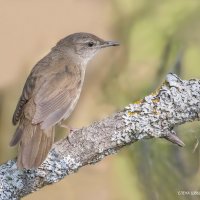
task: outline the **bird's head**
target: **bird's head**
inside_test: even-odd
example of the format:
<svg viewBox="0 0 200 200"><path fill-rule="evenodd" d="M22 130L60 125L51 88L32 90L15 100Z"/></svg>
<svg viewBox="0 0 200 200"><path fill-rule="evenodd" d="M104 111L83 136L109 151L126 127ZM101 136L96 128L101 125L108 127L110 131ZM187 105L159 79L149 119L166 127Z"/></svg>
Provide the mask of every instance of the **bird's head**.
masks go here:
<svg viewBox="0 0 200 200"><path fill-rule="evenodd" d="M119 44L118 42L110 41L106 41L94 35L93 34L80 32L81 33L75 33L68 36L58 42L56 46L62 49L66 52L72 56L75 56L81 60L83 61L81 62L87 63L100 49L112 46L118 46Z"/></svg>

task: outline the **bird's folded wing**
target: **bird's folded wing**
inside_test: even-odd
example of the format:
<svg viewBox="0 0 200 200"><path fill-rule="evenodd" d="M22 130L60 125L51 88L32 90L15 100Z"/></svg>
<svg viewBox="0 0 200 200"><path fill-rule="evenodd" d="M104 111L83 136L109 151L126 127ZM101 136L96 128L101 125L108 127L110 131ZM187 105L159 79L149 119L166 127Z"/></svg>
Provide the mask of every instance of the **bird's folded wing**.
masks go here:
<svg viewBox="0 0 200 200"><path fill-rule="evenodd" d="M30 75L29 77L28 77L24 86L22 94L20 98L16 107L16 109L13 115L12 121L15 126L21 118L24 108L24 107L27 102L31 97L32 94L35 87L36 77L31 74Z"/></svg>
<svg viewBox="0 0 200 200"><path fill-rule="evenodd" d="M80 77L81 76L70 73L57 73L59 74L55 74L48 78L45 83L41 86L34 99L34 101L36 105L36 111L32 121L32 123L36 124L41 123L41 128L46 129L54 125L61 120L64 115L66 116L66 113L69 112L69 114L73 111L70 109L74 99L76 99L77 92L80 85Z"/></svg>

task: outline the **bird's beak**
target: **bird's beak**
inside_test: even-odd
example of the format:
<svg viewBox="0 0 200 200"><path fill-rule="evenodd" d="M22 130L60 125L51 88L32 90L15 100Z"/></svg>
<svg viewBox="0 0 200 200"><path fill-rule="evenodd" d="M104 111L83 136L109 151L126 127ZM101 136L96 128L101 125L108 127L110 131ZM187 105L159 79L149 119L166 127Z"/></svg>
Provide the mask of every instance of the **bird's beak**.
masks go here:
<svg viewBox="0 0 200 200"><path fill-rule="evenodd" d="M118 42L114 41L106 41L99 47L103 48L111 46L119 46L120 44Z"/></svg>

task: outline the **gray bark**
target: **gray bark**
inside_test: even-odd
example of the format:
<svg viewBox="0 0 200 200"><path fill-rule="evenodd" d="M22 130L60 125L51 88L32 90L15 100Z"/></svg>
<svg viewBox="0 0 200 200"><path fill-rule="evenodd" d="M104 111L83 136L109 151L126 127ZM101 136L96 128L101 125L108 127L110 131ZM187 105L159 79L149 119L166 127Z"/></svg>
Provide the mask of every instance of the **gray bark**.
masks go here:
<svg viewBox="0 0 200 200"><path fill-rule="evenodd" d="M123 110L112 115L100 121L94 123L87 127L78 130L70 134L69 137L55 143L46 160L38 169L32 170L18 170L16 166L16 160L10 160L0 166L0 199L6 200L9 199L19 199L24 196L49 184L57 182L66 176L77 171L82 166L98 162L106 156L116 153L118 150L127 145L142 139L159 138L163 138L180 146L184 146L184 143L179 139L174 131L174 127L187 122L199 120L200 106L200 80L193 79L188 81L182 80L174 74L168 74L166 80L158 90L141 100L128 106Z"/></svg>

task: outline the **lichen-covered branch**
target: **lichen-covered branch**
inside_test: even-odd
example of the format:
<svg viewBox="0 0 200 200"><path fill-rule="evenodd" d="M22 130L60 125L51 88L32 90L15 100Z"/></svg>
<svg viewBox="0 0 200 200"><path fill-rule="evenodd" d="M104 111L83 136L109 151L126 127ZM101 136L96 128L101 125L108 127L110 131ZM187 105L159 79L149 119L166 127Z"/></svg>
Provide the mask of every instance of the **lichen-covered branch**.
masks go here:
<svg viewBox="0 0 200 200"><path fill-rule="evenodd" d="M177 136L173 129L176 126L190 121L199 120L200 106L200 80L194 80L185 81L180 79L174 74L169 74L160 89L139 101L126 107L124 110L93 124L88 127L73 132L70 136L56 143L53 147L47 159L38 169L32 170L19 170L17 169L15 160L11 160L0 166L0 199L6 200L9 199L18 199L46 185L54 183L64 178L65 176L75 172L82 166L97 162L106 156L115 153L122 147L141 139L152 138L164 138L182 147L184 144Z"/></svg>

